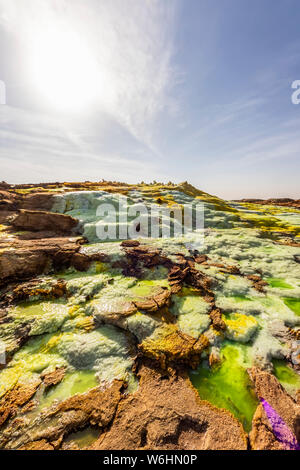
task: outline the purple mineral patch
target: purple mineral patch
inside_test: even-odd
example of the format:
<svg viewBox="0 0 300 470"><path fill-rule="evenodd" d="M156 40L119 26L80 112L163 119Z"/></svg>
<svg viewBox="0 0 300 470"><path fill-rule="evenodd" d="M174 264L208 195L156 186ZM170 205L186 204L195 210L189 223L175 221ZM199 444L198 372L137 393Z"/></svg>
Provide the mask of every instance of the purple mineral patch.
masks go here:
<svg viewBox="0 0 300 470"><path fill-rule="evenodd" d="M274 434L279 442L282 443L286 450L300 450L300 447L297 441L295 436L289 427L276 411L272 407L267 401L262 398L259 398L263 406L270 424L274 433Z"/></svg>

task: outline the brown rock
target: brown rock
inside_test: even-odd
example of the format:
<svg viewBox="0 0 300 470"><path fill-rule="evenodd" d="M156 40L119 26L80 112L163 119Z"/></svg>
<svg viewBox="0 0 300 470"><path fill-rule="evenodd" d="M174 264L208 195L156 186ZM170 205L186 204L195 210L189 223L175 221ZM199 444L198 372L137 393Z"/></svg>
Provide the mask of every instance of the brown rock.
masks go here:
<svg viewBox="0 0 300 470"><path fill-rule="evenodd" d="M16 239L21 240L36 240L49 238L53 238L58 237L58 232L52 231L47 231L41 230L43 231L31 232L33 231L16 232L13 234ZM59 234L60 235L66 236L65 235L65 234Z"/></svg>
<svg viewBox="0 0 300 470"><path fill-rule="evenodd" d="M25 445L20 447L18 450L39 450L37 451L46 450L54 450L54 447L44 439L42 440L31 442Z"/></svg>
<svg viewBox="0 0 300 470"><path fill-rule="evenodd" d="M260 277L261 276L255 275L249 275L245 277L251 281L252 281L253 286L257 291L261 292L265 292L265 291L264 287L268 285L269 284Z"/></svg>
<svg viewBox="0 0 300 470"><path fill-rule="evenodd" d="M241 274L239 268L236 266L230 265L226 265L222 263L209 263L209 266L213 266L219 268L221 272L228 274L233 274L239 275Z"/></svg>
<svg viewBox="0 0 300 470"><path fill-rule="evenodd" d="M154 295L153 300L154 298L154 300L158 306L158 308L161 308L169 305L169 301L171 296L171 292L168 288L164 287L162 287L158 293Z"/></svg>
<svg viewBox="0 0 300 470"><path fill-rule="evenodd" d="M261 281L254 283L253 287L259 292L265 292L265 289L264 288L269 284L265 281L261 280Z"/></svg>
<svg viewBox="0 0 300 470"><path fill-rule="evenodd" d="M198 291L203 297L206 302L213 304L214 302L214 295L212 291L211 292L212 279L207 276L203 273L194 268L194 261L190 259L183 259L182 265L178 266L174 265L170 268L168 277L168 281L171 287L171 292L174 294L178 293L181 289L184 283L198 290Z"/></svg>
<svg viewBox="0 0 300 470"><path fill-rule="evenodd" d="M300 209L300 200L294 200L290 198L273 198L271 199L266 200L256 199L243 199L237 202L247 202L255 204L266 205L273 205L289 207L294 207Z"/></svg>
<svg viewBox="0 0 300 470"><path fill-rule="evenodd" d="M43 211L39 211L27 210L21 209L16 216L12 222L13 227L18 230L40 231L45 230L54 230L58 233L66 233L71 234L74 230L77 225L78 225L78 221L72 217L67 215L54 213Z"/></svg>
<svg viewBox="0 0 300 470"><path fill-rule="evenodd" d="M4 190L0 190L0 201L3 200L11 201L12 202L16 203L20 200L20 196L18 196L15 194L9 191Z"/></svg>
<svg viewBox="0 0 300 470"><path fill-rule="evenodd" d="M139 373L140 380L137 392L126 396L119 404L115 417L111 426L90 448L100 450L113 450L160 449L165 450L178 449L182 450L229 449L247 449L247 439L242 427L234 417L227 411L215 408L207 402L201 401L197 393L183 373L170 375L157 371L150 365L143 365Z"/></svg>
<svg viewBox="0 0 300 470"><path fill-rule="evenodd" d="M131 315L137 312L137 307L133 302L127 301L121 299L111 303L104 304L101 302L98 304L94 303L94 309L93 316L96 322L102 323L103 322L115 325L123 328L126 323L126 317Z"/></svg>
<svg viewBox="0 0 300 470"><path fill-rule="evenodd" d="M154 299L152 298L141 298L140 300L136 300L135 298L134 303L135 307L139 310L143 310L151 312L154 312L158 310L158 306Z"/></svg>
<svg viewBox="0 0 300 470"><path fill-rule="evenodd" d="M10 224L10 220L16 215L16 211L8 211L3 209L1 210L0 211L0 224L5 226L6 230L9 228Z"/></svg>
<svg viewBox="0 0 300 470"><path fill-rule="evenodd" d="M82 253L76 253L72 255L71 261L72 267L73 265L75 269L79 271L86 271L88 270L90 266L92 261L91 260L88 256Z"/></svg>
<svg viewBox="0 0 300 470"><path fill-rule="evenodd" d="M45 193L36 193L24 195L22 199L19 204L20 209L32 210L51 211L54 201L53 197L53 193L49 193L43 192Z"/></svg>
<svg viewBox="0 0 300 470"><path fill-rule="evenodd" d="M119 380L115 380L111 386L103 390L101 387L97 387L82 395L74 395L57 406L52 415L58 415L62 413L67 413L70 411L77 411L81 419L81 426L87 424L87 422L91 425L95 425L104 427L110 422L113 417L115 408L121 397L120 393L123 386L123 382ZM84 415L84 421L82 421L81 415Z"/></svg>
<svg viewBox="0 0 300 470"><path fill-rule="evenodd" d="M15 449L24 448L28 449L41 445L35 443L40 442L42 446L47 443L53 447L58 448L62 439L71 433L90 425L99 427L99 432L110 424L115 414L117 406L122 396L121 392L123 387L123 382L115 380L111 385L104 389L101 387L94 388L84 394L80 394L72 396L48 411L48 413L43 413L39 420L29 423L25 420L18 418L13 419L1 434L0 439L0 444L1 448L10 449Z"/></svg>
<svg viewBox="0 0 300 470"><path fill-rule="evenodd" d="M133 268L132 273L134 276L134 273L137 268L138 263L148 268L159 265L163 265L170 262L169 260L161 255L161 250L152 247L147 245L138 245L140 246L128 247L123 247L125 251L128 261L124 271L128 269Z"/></svg>
<svg viewBox="0 0 300 470"><path fill-rule="evenodd" d="M34 240L24 240L20 241L16 239L11 240L4 238L0 238L0 250L2 250L0 261L0 285L20 279L22 280L29 279L46 272L52 267L57 270L70 266L73 254L79 251L81 238L55 237L57 238Z"/></svg>
<svg viewBox="0 0 300 470"><path fill-rule="evenodd" d="M172 294L173 293L177 293L182 287L182 285L188 273L189 269L188 267L187 267L183 269L181 267L177 266L173 266L170 270L168 274L168 281L171 287Z"/></svg>
<svg viewBox="0 0 300 470"><path fill-rule="evenodd" d="M285 450L285 447L279 442L277 440L273 432L266 415L262 405L260 404L257 408L252 421L252 428L249 436L251 448L254 450Z"/></svg>
<svg viewBox="0 0 300 470"><path fill-rule="evenodd" d="M285 239L280 240L276 240L275 243L278 244L287 246L298 247L296 248L300 247L300 243L295 241L293 241L293 239Z"/></svg>
<svg viewBox="0 0 300 470"><path fill-rule="evenodd" d="M24 279L33 277L46 271L50 264L50 260L47 255L39 250L35 251L21 251L9 250L2 253L0 259L0 284L18 279Z"/></svg>
<svg viewBox="0 0 300 470"><path fill-rule="evenodd" d="M7 294L2 297L4 301L9 302L16 301L20 301L29 299L34 296L37 296L44 299L50 298L58 298L63 297L66 293L66 283L63 279L59 279L54 281L51 279L49 283L49 287L40 287L41 283L41 279L33 279L33 280L26 282L20 284L10 289Z"/></svg>
<svg viewBox="0 0 300 470"><path fill-rule="evenodd" d="M42 381L38 380L34 382L27 385L23 384L19 384L15 385L13 389L9 390L0 401L0 428L7 420L16 415L18 409L24 405L32 398L41 382Z"/></svg>
<svg viewBox="0 0 300 470"><path fill-rule="evenodd" d="M3 189L9 189L10 187L10 186L7 182L3 181L0 183L0 188Z"/></svg>
<svg viewBox="0 0 300 470"><path fill-rule="evenodd" d="M222 314L220 310L221 309L215 308L210 312L210 317L212 321L212 323L215 329L219 331L223 331L226 329L226 325L223 319L222 318Z"/></svg>
<svg viewBox="0 0 300 470"><path fill-rule="evenodd" d="M13 212L17 210L17 205L14 201L6 199L0 199L0 211L4 211Z"/></svg>
<svg viewBox="0 0 300 470"><path fill-rule="evenodd" d="M155 338L146 338L142 343L138 345L139 350L144 356L157 362L163 370L170 366L168 365L174 365L187 364L194 368L198 365L203 350L207 348L209 344L209 342L205 336L201 335L199 339L197 340L179 331L176 325L168 324L162 327L160 331L158 331Z"/></svg>
<svg viewBox="0 0 300 470"><path fill-rule="evenodd" d="M247 275L247 277L246 275L247 279L251 280L249 281L257 282L261 281L261 277L257 275Z"/></svg>
<svg viewBox="0 0 300 470"><path fill-rule="evenodd" d="M211 351L211 352L209 356L209 364L211 368L212 368L220 364L221 360L220 354L219 351Z"/></svg>
<svg viewBox="0 0 300 470"><path fill-rule="evenodd" d="M194 257L195 262L198 264L202 264L207 262L208 260L208 256L204 254L205 255L198 255Z"/></svg>
<svg viewBox="0 0 300 470"><path fill-rule="evenodd" d="M140 242L136 240L125 240L121 242L121 246L124 247L136 247L140 245Z"/></svg>
<svg viewBox="0 0 300 470"><path fill-rule="evenodd" d="M63 367L59 368L58 368L52 372L46 373L47 374L42 374L41 377L46 388L56 385L62 381L65 375L65 368Z"/></svg>
<svg viewBox="0 0 300 470"><path fill-rule="evenodd" d="M170 298L171 292L167 287L161 287L154 290L153 294L143 298L143 297L134 300L133 302L137 309L139 309L151 312L156 312L161 308L169 305Z"/></svg>
<svg viewBox="0 0 300 470"><path fill-rule="evenodd" d="M106 254L102 253L96 253L91 255L87 255L83 253L75 252L77 253L73 254L70 260L70 263L76 270L81 271L87 271L89 268L92 262L97 261L104 262L108 262L109 258Z"/></svg>
<svg viewBox="0 0 300 470"><path fill-rule="evenodd" d="M300 419L300 406L296 402L283 388L274 375L256 368L252 368L247 371L254 385L256 395L260 398L264 398L275 410L281 417L289 427L292 432L297 436ZM265 450L282 449L283 447L281 443L277 441L262 405L259 405L254 416L252 424L252 429L249 435L251 447L256 450Z"/></svg>
<svg viewBox="0 0 300 470"><path fill-rule="evenodd" d="M214 295L212 291L211 292L212 279L208 277L208 276L197 270L191 267L190 267L187 274L185 281L187 284L195 288L200 292L202 296L210 299L210 303L214 301Z"/></svg>

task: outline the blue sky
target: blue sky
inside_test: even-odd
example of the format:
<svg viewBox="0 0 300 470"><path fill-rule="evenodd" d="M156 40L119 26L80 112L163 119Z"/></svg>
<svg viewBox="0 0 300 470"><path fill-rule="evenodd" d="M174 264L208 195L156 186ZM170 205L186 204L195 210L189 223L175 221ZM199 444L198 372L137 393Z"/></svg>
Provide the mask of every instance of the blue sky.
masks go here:
<svg viewBox="0 0 300 470"><path fill-rule="evenodd" d="M300 78L300 9L298 0L111 0L25 0L0 0L0 78L6 85L6 105L0 105L0 179L11 183L106 179L131 182L146 181L188 181L207 192L227 198L258 197L299 197L300 143L300 105L291 104L292 82Z"/></svg>

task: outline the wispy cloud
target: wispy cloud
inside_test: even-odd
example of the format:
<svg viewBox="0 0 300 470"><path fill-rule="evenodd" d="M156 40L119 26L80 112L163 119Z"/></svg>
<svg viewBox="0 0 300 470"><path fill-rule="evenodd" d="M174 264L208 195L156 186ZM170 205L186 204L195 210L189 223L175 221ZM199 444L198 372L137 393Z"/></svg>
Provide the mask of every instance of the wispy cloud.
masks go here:
<svg viewBox="0 0 300 470"><path fill-rule="evenodd" d="M1 149L0 153L2 177L12 182L66 179L95 179L104 178L129 180L189 180L209 192L238 197L244 195L254 196L260 173L261 194L267 194L266 177L270 196L278 194L278 185L282 184L282 194L298 193L299 184L296 180L299 139L299 107L291 105L291 81L299 78L299 33L297 27L296 9L287 9L281 5L271 10L263 3L247 7L236 0L233 12L220 2L218 12L210 0L0 0L0 29L5 45L0 54L1 71L7 74L7 106L0 108ZM96 65L97 89L92 108L84 114L59 114L40 96L31 79L31 59L33 51L46 32L53 34L58 44L61 31L75 32L84 42ZM252 8L261 14L253 15ZM59 72L59 67L51 67Z"/></svg>
<svg viewBox="0 0 300 470"><path fill-rule="evenodd" d="M154 150L156 146L152 140L153 127L159 114L168 104L168 91L172 85L173 77L171 66L171 60L173 52L173 40L177 1L146 0L141 2L134 0L115 0L110 2L105 0L43 0L0 0L0 25L18 35L25 53L30 56L33 44L39 42L39 36L44 34L44 30L63 31L68 30L77 32L88 45L97 64L99 75L99 86L96 106L127 129L134 137Z"/></svg>
<svg viewBox="0 0 300 470"><path fill-rule="evenodd" d="M246 166L250 164L256 164L260 162L271 160L280 159L284 162L288 159L299 157L300 153L300 138L297 132L286 132L279 135L274 135L269 137L257 139L255 142L246 146L235 149L231 156L232 158L237 160L237 164L240 165Z"/></svg>
<svg viewBox="0 0 300 470"><path fill-rule="evenodd" d="M149 177L156 177L155 167L150 158L146 164L144 160L134 159L132 154L127 154L127 150L119 151L110 149L108 150L100 148L95 145L91 145L75 133L66 131L68 124L53 118L48 118L31 112L5 106L0 106L0 136L1 146L0 150L1 172L1 178L13 183L30 182L40 182L52 180L98 180L104 178L116 180L116 168L118 168L117 175L121 174L123 179L132 182L138 180L146 165Z"/></svg>

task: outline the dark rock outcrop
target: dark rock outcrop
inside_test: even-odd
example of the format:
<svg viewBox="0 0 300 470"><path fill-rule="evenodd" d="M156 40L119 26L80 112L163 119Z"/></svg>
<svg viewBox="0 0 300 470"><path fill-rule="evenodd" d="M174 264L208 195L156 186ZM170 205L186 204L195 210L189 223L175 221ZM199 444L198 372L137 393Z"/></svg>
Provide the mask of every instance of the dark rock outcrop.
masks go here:
<svg viewBox="0 0 300 470"><path fill-rule="evenodd" d="M80 247L81 238L74 238L59 237L33 240L8 240L4 238L0 238L0 249L2 252L0 258L0 285L3 286L9 282L13 282L17 280L23 280L33 278L52 269L58 270L64 267L70 266L72 262L72 256L79 251Z"/></svg>
<svg viewBox="0 0 300 470"><path fill-rule="evenodd" d="M299 209L300 209L300 199L296 200L289 198L273 198L265 200L261 199L246 199L236 200L236 202L241 202L257 204L264 205L272 205L289 207L293 207Z"/></svg>
<svg viewBox="0 0 300 470"><path fill-rule="evenodd" d="M212 321L212 323L215 329L219 331L223 331L226 329L226 325L223 319L222 318L222 314L220 309L216 308L214 308L210 313L210 317Z"/></svg>
<svg viewBox="0 0 300 470"><path fill-rule="evenodd" d="M78 224L78 221L72 217L67 215L54 213L43 211L37 211L21 209L16 216L12 221L12 226L17 230L23 230L36 232L43 231L54 231L57 233L64 233L70 235L75 232L75 228Z"/></svg>

